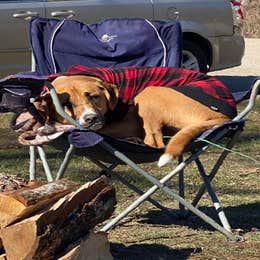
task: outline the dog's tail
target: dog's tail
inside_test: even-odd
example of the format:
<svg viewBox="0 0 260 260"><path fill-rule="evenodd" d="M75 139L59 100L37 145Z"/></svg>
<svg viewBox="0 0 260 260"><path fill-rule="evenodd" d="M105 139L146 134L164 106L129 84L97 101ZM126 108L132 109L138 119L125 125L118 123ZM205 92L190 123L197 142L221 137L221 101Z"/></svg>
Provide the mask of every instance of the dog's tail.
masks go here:
<svg viewBox="0 0 260 260"><path fill-rule="evenodd" d="M168 163L173 159L179 156L183 153L186 146L191 140L198 136L202 132L211 128L214 126L224 123L224 122L230 120L226 117L222 117L217 119L213 119L206 121L201 124L196 124L188 126L183 128L174 135L170 140L166 146L164 154L160 157L158 163L158 167L162 167Z"/></svg>

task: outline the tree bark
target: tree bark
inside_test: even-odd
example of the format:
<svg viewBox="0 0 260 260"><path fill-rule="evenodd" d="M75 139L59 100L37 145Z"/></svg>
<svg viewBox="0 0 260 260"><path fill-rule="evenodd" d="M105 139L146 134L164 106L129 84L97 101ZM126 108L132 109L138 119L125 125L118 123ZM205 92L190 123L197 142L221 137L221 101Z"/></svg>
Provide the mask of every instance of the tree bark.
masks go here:
<svg viewBox="0 0 260 260"><path fill-rule="evenodd" d="M48 205L52 204L60 198L69 193L79 185L74 182L66 180L61 180L49 183L40 186L40 184L34 185L30 185L21 189L12 191L0 192L0 228L4 227L16 221L21 220L48 206Z"/></svg>
<svg viewBox="0 0 260 260"><path fill-rule="evenodd" d="M57 259L57 256L62 254L65 248L74 243L84 236L99 223L110 217L113 212L116 202L115 195L115 191L108 178L104 176L92 182L87 183L75 191L68 194L56 202L52 206L37 214L21 221L5 227L0 230L0 235L8 260L17 259Z"/></svg>

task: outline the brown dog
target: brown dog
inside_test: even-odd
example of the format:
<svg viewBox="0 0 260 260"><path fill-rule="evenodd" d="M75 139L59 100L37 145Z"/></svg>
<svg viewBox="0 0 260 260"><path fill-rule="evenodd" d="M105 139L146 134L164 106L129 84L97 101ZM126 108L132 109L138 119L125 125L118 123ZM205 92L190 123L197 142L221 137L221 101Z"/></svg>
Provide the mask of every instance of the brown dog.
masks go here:
<svg viewBox="0 0 260 260"><path fill-rule="evenodd" d="M146 144L159 147L164 147L163 136L163 130L166 126L174 135L170 140L166 147L165 152L159 160L158 165L160 167L168 163L171 159L181 155L185 147L191 140L202 132L214 126L230 120L229 117L217 112L195 100L171 88L165 87L147 87L134 98L134 104L130 108L126 116L120 121L107 124L105 118L108 112L114 110L118 101L118 90L117 86L105 82L96 77L92 77L83 75L73 76L62 76L55 79L52 83L56 90L63 106L66 112L79 122L79 124L86 128L104 133L116 137L138 137L143 139ZM45 99L48 113L47 118L62 123L67 123L55 111L50 103Z"/></svg>

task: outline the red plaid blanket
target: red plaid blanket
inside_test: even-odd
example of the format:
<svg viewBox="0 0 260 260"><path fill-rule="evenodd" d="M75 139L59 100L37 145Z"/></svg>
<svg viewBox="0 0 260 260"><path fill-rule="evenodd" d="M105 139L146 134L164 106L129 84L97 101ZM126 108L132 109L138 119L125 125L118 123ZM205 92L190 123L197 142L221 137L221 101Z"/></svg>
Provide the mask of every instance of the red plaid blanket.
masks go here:
<svg viewBox="0 0 260 260"><path fill-rule="evenodd" d="M180 68L160 67L133 67L111 68L93 68L76 65L71 67L64 73L61 75L86 75L98 77L104 81L117 85L119 89L119 95L122 102L126 104L129 104L137 94L147 86L168 86L198 101L216 111L218 111L232 118L236 115L236 103L229 89L219 80L214 77L198 72Z"/></svg>

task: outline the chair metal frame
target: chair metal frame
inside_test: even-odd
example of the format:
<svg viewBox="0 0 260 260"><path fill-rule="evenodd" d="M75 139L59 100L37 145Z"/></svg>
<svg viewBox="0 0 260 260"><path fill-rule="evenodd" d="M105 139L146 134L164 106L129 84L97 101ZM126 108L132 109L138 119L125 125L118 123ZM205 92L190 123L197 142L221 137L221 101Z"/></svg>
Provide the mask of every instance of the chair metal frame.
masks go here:
<svg viewBox="0 0 260 260"><path fill-rule="evenodd" d="M212 145L208 144L190 155L187 159L183 160L183 156L179 156L179 163L177 167L165 175L162 179L158 180L151 174L144 170L131 160L124 154L116 149L104 140L98 144L110 154L119 159L122 163L127 165L150 182L153 186L148 191L144 192L126 180L114 171L118 163L112 164L108 166L100 161L90 158L89 159L107 173L117 177L121 182L140 195L140 197L113 219L104 226L101 230L107 232L112 228L123 218L135 209L143 202L147 200L168 215L172 217L172 212L158 202L151 198L151 195L159 189L166 193L171 198L179 203L182 214L186 209L196 215L204 221L223 234L229 239L233 241L240 241L241 237L233 233L227 218L216 194L211 184L212 181L229 152L228 150L224 150L217 160L209 173L207 174L199 157L202 153ZM183 182L184 169L194 160L202 178L203 183L194 199L191 203L184 199L184 180ZM30 145L30 181L36 178L35 159L36 161L36 147L43 165L47 180L52 182L54 179L47 161L45 152L42 146L34 147ZM205 191L207 190L215 208L220 221L220 224L197 208L198 203ZM241 122L246 116L254 107L260 86L260 78L254 84L247 106L231 121L236 122ZM58 113L77 128L83 129L75 120L65 113L60 103L57 95L53 87L50 82L46 81L46 85L50 92L53 102ZM56 180L63 177L74 150L74 146L71 144L66 153L63 161L56 175ZM179 194L173 191L165 184L171 179L178 174L179 178ZM226 148L231 149L235 143L235 140L242 130L240 128L231 136L226 144ZM230 129L224 128L213 137L212 142L216 142L224 136ZM35 70L35 62L32 58L32 70Z"/></svg>

